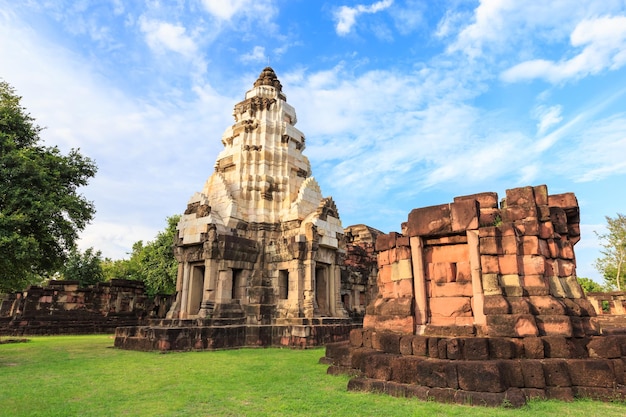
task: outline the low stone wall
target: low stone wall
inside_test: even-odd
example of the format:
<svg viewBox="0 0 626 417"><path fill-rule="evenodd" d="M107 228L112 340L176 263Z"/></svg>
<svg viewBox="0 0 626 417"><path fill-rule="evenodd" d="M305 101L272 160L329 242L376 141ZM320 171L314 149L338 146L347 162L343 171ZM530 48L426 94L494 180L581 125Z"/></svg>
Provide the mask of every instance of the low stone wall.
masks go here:
<svg viewBox="0 0 626 417"><path fill-rule="evenodd" d="M467 337L445 338L377 332L369 330L352 330L349 342L327 345L325 363L330 363L329 374L350 373L356 376L348 383L348 390L383 392L396 396L404 396L450 403L495 406L507 405L520 406L531 398L569 400L579 397L606 400L622 400L626 398L625 376L626 350L626 336L602 336L575 338L552 336L517 338L495 337Z"/></svg>
<svg viewBox="0 0 626 417"><path fill-rule="evenodd" d="M351 330L355 329L359 325L336 323L324 323L321 318L319 323L296 325L247 325L243 324L229 325L216 325L208 321L199 319L195 320L186 320L152 321L153 325L143 326L121 327L116 329L114 346L123 349L146 351L177 351L229 349L245 347L276 347L309 348L346 340Z"/></svg>
<svg viewBox="0 0 626 417"><path fill-rule="evenodd" d="M100 283L93 287L80 288L77 281L52 281L45 287L31 286L25 292L8 294L0 305L0 335L40 335L113 333L116 327L138 325L149 317L164 317L171 303L170 296L158 296L154 299L146 295L143 283L129 280L111 280L110 282Z"/></svg>

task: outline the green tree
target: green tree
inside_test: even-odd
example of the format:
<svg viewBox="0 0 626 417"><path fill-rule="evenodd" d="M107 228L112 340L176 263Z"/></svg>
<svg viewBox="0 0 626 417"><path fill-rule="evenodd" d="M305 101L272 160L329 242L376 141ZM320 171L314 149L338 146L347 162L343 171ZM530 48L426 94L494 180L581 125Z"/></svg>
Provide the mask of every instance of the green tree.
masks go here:
<svg viewBox="0 0 626 417"><path fill-rule="evenodd" d="M578 277L578 281L580 284L585 293L594 292L604 292L605 290L604 286L596 282L589 278L583 277Z"/></svg>
<svg viewBox="0 0 626 417"><path fill-rule="evenodd" d="M174 257L173 246L177 223L180 219L179 214L167 218L167 226L165 230L158 233L155 239L145 244L141 241L137 241L133 246L130 259L124 260L114 260L106 259L103 265L105 280L117 278L143 281L148 295L163 294L170 294L175 291L178 263Z"/></svg>
<svg viewBox="0 0 626 417"><path fill-rule="evenodd" d="M81 287L95 284L104 281L101 253L100 251L96 251L92 248L88 248L82 253L75 248L71 251L65 264L61 272L64 279L78 281Z"/></svg>
<svg viewBox="0 0 626 417"><path fill-rule="evenodd" d="M601 241L602 250L601 251L602 256L596 260L595 265L596 269L602 274L605 280L607 288L614 288L621 291L626 280L626 216L618 213L615 219L606 215L608 233L600 234L596 233Z"/></svg>
<svg viewBox="0 0 626 417"><path fill-rule="evenodd" d="M73 149L64 156L57 147L45 147L40 142L41 128L20 104L21 99L7 82L0 81L0 292L22 290L28 285L60 269L75 244L78 234L94 216L94 205L77 192L78 187L87 185L88 179L96 174L96 166L92 160L81 155L77 150Z"/></svg>

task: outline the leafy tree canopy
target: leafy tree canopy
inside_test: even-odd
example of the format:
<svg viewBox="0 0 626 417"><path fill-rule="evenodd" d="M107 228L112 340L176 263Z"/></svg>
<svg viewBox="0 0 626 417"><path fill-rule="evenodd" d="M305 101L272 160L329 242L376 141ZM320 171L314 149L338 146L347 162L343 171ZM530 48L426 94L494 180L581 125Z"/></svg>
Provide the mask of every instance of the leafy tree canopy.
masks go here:
<svg viewBox="0 0 626 417"><path fill-rule="evenodd" d="M167 218L167 226L165 230L158 233L154 240L145 244L141 241L136 242L133 247L130 259L126 260L114 260L106 259L103 264L104 277L108 280L115 278L139 280L144 282L148 295L163 294L172 294L175 290L178 264L174 256L173 246L177 223L180 219L179 214Z"/></svg>
<svg viewBox="0 0 626 417"><path fill-rule="evenodd" d="M63 155L57 147L46 147L41 144L39 135L42 129L20 104L21 99L7 82L0 81L0 291L18 291L61 268L68 255L74 247L78 234L93 217L95 210L93 204L77 192L79 187L87 185L89 179L95 175L97 168L92 160L81 155L78 150L72 149L68 155Z"/></svg>
<svg viewBox="0 0 626 417"><path fill-rule="evenodd" d="M578 281L580 284L585 293L594 292L603 292L605 291L605 287L589 278L583 277L578 277Z"/></svg>
<svg viewBox="0 0 626 417"><path fill-rule="evenodd" d="M68 280L73 280L78 281L80 286L83 287L104 281L101 253L100 251L96 251L92 248L88 248L82 253L74 248L71 252L62 270L63 279Z"/></svg>
<svg viewBox="0 0 626 417"><path fill-rule="evenodd" d="M626 216L618 213L614 218L606 216L608 233L602 234L597 234L601 242L603 249L601 252L602 256L596 260L595 265L596 269L603 275L607 288L612 289L622 290L626 281Z"/></svg>

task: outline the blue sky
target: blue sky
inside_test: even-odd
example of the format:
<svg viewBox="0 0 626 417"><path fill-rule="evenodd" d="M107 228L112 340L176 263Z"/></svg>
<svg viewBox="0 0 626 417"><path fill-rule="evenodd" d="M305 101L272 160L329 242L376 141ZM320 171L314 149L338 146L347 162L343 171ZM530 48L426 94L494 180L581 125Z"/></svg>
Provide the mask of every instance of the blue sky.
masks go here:
<svg viewBox="0 0 626 417"><path fill-rule="evenodd" d="M506 189L528 185L548 184L549 193L576 192L581 209L582 240L577 245L578 275L602 280L592 264L599 253L594 231L603 232L604 216L626 211L626 1L409 0L349 1L273 0L0 1L0 76L16 88L25 106L43 127L45 143L67 150L75 146L98 163L99 173L82 192L96 204L97 217L82 235L81 246L99 248L107 258L124 258L136 240L150 240L165 227L166 217L183 211L190 196L201 188L213 170L223 131L233 123L232 110L268 63L276 70L289 103L297 109L298 127L307 137L306 153L324 194L334 197L344 226L363 222L386 232L398 231L412 208L447 203L458 196L494 190L502 199Z"/></svg>

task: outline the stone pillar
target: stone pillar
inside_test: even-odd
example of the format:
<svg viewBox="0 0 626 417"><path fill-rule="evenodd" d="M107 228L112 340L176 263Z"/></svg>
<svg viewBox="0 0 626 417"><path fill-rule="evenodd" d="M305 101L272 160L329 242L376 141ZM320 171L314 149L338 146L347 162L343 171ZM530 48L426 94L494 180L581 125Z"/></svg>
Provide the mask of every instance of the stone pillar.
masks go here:
<svg viewBox="0 0 626 417"><path fill-rule="evenodd" d="M304 316L307 318L313 318L314 314L315 292L314 287L315 273L315 269L316 261L308 259L303 262L304 266L304 274L303 297L303 306Z"/></svg>
<svg viewBox="0 0 626 417"><path fill-rule="evenodd" d="M225 270L220 270L218 274L217 290L216 292L215 299L216 303L220 303L232 300L232 277L233 273L231 269Z"/></svg>
<svg viewBox="0 0 626 417"><path fill-rule="evenodd" d="M474 319L474 323L478 325L486 325L486 317L484 313L484 295L482 285L482 276L480 260L479 235L478 230L468 230L467 232L469 256L472 284L472 308Z"/></svg>
<svg viewBox="0 0 626 417"><path fill-rule="evenodd" d="M413 275L413 282L415 301L415 312L416 334L421 334L425 325L428 323L428 308L427 303L426 280L424 268L423 249L423 242L420 236L410 237L411 256Z"/></svg>
<svg viewBox="0 0 626 417"><path fill-rule="evenodd" d="M188 314L188 302L189 292L190 270L190 266L188 262L184 263L183 271L181 299L181 309L180 313L179 318L187 318Z"/></svg>

